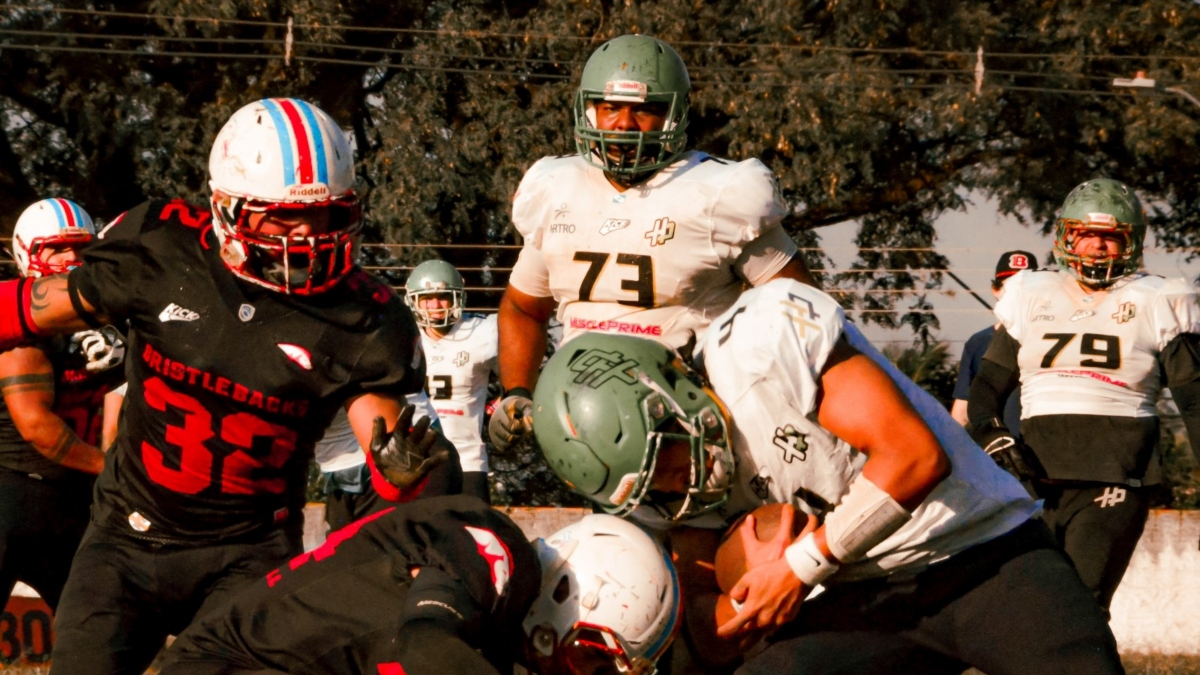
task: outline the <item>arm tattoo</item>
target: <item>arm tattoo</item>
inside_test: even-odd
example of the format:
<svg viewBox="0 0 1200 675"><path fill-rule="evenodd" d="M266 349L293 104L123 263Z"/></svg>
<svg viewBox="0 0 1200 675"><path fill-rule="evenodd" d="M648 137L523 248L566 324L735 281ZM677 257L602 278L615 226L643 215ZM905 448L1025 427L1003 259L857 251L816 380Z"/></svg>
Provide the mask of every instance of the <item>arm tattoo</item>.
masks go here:
<svg viewBox="0 0 1200 675"><path fill-rule="evenodd" d="M0 396L7 396L13 394L32 392L54 393L54 375L50 373L37 374L23 375L0 378Z"/></svg>
<svg viewBox="0 0 1200 675"><path fill-rule="evenodd" d="M47 458L56 463L61 463L62 460L79 439L76 435L66 424L63 424L62 429L48 453L45 454Z"/></svg>
<svg viewBox="0 0 1200 675"><path fill-rule="evenodd" d="M50 306L50 295L57 277L40 277L34 281L31 290L31 308L33 312L39 312L44 311Z"/></svg>

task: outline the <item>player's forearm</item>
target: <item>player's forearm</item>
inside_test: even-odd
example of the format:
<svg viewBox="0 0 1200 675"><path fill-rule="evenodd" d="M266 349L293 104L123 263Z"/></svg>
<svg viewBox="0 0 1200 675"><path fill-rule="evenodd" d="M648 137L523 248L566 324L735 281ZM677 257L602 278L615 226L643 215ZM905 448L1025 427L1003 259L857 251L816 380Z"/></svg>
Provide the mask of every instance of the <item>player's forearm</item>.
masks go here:
<svg viewBox="0 0 1200 675"><path fill-rule="evenodd" d="M547 337L547 323L527 313L506 297L501 303L498 320L500 348L498 356L501 385L505 391L520 387L533 391L536 384L539 370L546 351Z"/></svg>
<svg viewBox="0 0 1200 675"><path fill-rule="evenodd" d="M1002 417L1005 404L1008 397L1017 385L1019 374L1014 364L1008 365L995 362L985 358L981 363L980 371L972 381L967 408L968 430L994 418Z"/></svg>
<svg viewBox="0 0 1200 675"><path fill-rule="evenodd" d="M17 426L22 435L37 451L48 459L65 467L92 474L99 474L104 465L104 454L100 449L85 442L64 422L52 413L46 413L43 418L31 424L27 423Z"/></svg>

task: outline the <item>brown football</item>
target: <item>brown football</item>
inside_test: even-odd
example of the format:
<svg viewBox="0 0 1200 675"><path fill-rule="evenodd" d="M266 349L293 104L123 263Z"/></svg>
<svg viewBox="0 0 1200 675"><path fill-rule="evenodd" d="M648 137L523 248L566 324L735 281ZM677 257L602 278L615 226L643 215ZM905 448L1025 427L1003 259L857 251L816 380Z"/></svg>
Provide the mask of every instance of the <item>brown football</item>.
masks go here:
<svg viewBox="0 0 1200 675"><path fill-rule="evenodd" d="M727 530L717 551L713 563L718 585L723 593L728 594L746 571L746 555L741 536L738 532L746 516L744 515ZM756 518L755 533L758 540L763 542L768 541L777 533L784 509L795 509L791 505L779 504L767 504L756 508L751 514ZM796 511L794 515L792 531L793 537L799 536L808 522L808 516L802 512Z"/></svg>

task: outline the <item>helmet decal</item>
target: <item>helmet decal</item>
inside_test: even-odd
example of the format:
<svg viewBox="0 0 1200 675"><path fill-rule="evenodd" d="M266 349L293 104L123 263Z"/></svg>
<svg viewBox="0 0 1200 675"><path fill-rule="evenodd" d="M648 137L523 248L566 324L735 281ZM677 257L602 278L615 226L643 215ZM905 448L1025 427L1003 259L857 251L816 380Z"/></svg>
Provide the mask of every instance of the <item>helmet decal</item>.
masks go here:
<svg viewBox="0 0 1200 675"><path fill-rule="evenodd" d="M617 378L628 384L634 384L635 378L631 371L639 364L634 360L628 359L619 351L608 352L600 349L592 349L572 361L569 366L570 370L577 374L573 382L595 389L612 379Z"/></svg>
<svg viewBox="0 0 1200 675"><path fill-rule="evenodd" d="M86 216L78 205L68 200L60 198L53 198L48 200L57 215L60 229L73 228L85 228L83 224ZM90 222L90 218L86 219Z"/></svg>
<svg viewBox="0 0 1200 675"><path fill-rule="evenodd" d="M315 182L325 186L328 182L328 170L326 156L326 145L322 131L310 104L299 99L265 99L262 104L273 119L276 132L279 136L285 184L290 185L298 184L307 186ZM328 187L325 194L306 194L302 196L317 198L328 196ZM314 182L314 167L316 174Z"/></svg>

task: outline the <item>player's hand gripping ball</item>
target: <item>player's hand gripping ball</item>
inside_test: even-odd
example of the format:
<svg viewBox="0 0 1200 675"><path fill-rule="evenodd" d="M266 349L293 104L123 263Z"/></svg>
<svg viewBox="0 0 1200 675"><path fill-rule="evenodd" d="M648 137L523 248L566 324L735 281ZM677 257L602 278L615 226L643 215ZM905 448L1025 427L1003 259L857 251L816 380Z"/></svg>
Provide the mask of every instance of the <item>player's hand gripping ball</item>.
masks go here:
<svg viewBox="0 0 1200 675"><path fill-rule="evenodd" d="M447 449L437 447L438 431L430 428L431 421L429 417L423 417L413 425L412 420L416 407L408 403L403 408L391 434L387 433L384 417L375 417L370 450L376 468L389 483L402 489L412 487L435 468L450 459Z"/></svg>
<svg viewBox="0 0 1200 675"><path fill-rule="evenodd" d="M777 536L782 521L790 520L791 531L786 544L817 528L816 518L796 511L790 504L766 504L743 516L728 529L715 555L714 568L718 585L723 594L729 594L743 575L751 566L771 561L757 559ZM748 516L753 516L753 539L750 538ZM784 518L784 511L792 511L792 517Z"/></svg>

